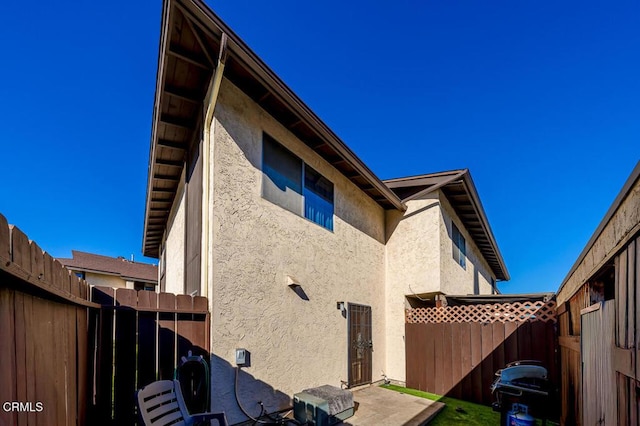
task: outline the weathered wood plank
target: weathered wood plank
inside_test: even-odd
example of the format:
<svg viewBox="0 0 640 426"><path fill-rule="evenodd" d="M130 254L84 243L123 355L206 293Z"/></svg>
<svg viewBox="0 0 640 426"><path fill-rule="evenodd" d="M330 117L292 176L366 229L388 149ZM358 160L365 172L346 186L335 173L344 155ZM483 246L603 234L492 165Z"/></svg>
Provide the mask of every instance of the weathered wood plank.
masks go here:
<svg viewBox="0 0 640 426"><path fill-rule="evenodd" d="M0 261L10 261L11 259L10 233L9 226L5 217L0 213Z"/></svg>
<svg viewBox="0 0 640 426"><path fill-rule="evenodd" d="M173 372L176 366L176 313L164 313L160 312L158 319L159 328L158 335L158 353L159 379L171 379L173 376ZM159 293L158 306L161 309L166 308L172 310L176 309L175 295L168 293Z"/></svg>
<svg viewBox="0 0 640 426"><path fill-rule="evenodd" d="M145 312L141 309L150 308L156 308L158 301L157 293L149 291L138 291L138 343L138 378L136 386L138 389L157 380L157 320L158 314L154 312Z"/></svg>
<svg viewBox="0 0 640 426"><path fill-rule="evenodd" d="M443 335L442 336L442 345L443 353L442 362L440 365L444 373L442 377L442 391L441 395L447 395L451 390L453 386L452 379L453 362L452 353L453 348L452 345L452 334L451 323L444 323L442 326Z"/></svg>
<svg viewBox="0 0 640 426"><path fill-rule="evenodd" d="M561 336L557 339L559 340L559 344L560 346L579 353L580 351L580 337L578 336Z"/></svg>
<svg viewBox="0 0 640 426"><path fill-rule="evenodd" d="M14 297L15 291L0 285L0 343L0 365L4 374L0 374L0 403L7 401L14 401L17 399L16 386L17 379L16 374L15 335L15 318ZM7 420L8 424L17 425L17 413L4 413L3 411L2 416Z"/></svg>
<svg viewBox="0 0 640 426"><path fill-rule="evenodd" d="M616 299L617 303L616 338L616 346L623 348L627 348L626 336L627 336L626 328L627 322L627 285L626 281L627 273L627 252L625 249L618 257L616 279Z"/></svg>
<svg viewBox="0 0 640 426"><path fill-rule="evenodd" d="M462 356L461 333L462 324L456 323L450 324L451 336L451 379L452 377L451 389L447 394L456 398L460 398L461 381L463 377L462 370Z"/></svg>
<svg viewBox="0 0 640 426"><path fill-rule="evenodd" d="M480 323L470 323L471 351L472 371L471 373L472 397L471 401L481 403L483 394L482 379L482 332Z"/></svg>
<svg viewBox="0 0 640 426"><path fill-rule="evenodd" d="M493 328L491 324L482 324L481 331L482 365L481 377L482 379L482 397L481 402L487 405L491 404L491 394L484 389L489 389L489 388L493 380L495 372L493 365Z"/></svg>
<svg viewBox="0 0 640 426"><path fill-rule="evenodd" d="M135 420L136 362L136 329L137 317L134 309L137 305L137 296L135 290L119 288L115 293L116 306L120 307L115 314L115 367L114 390L115 424L134 424Z"/></svg>
<svg viewBox="0 0 640 426"><path fill-rule="evenodd" d="M17 290L14 295L15 335L15 345L14 345L16 364L16 393L17 401L26 401L27 397L27 378L29 374L27 370L26 357L26 349L28 336L25 327L26 325L24 313L24 302L25 294ZM28 420L26 411L18 413L18 424L22 425L26 425Z"/></svg>
<svg viewBox="0 0 640 426"><path fill-rule="evenodd" d="M518 359L518 335L517 331L518 325L517 323L507 322L509 323L505 323L505 364L519 360Z"/></svg>
<svg viewBox="0 0 640 426"><path fill-rule="evenodd" d="M627 247L627 275L626 279L627 293L627 305L626 326L627 334L625 338L626 343L626 347L632 347L636 339L635 335L636 333L635 327L636 319L636 308L635 304L636 296L636 284L635 267L636 251L635 240L632 240Z"/></svg>
<svg viewBox="0 0 640 426"><path fill-rule="evenodd" d="M10 225L9 227L11 235L11 261L26 271L31 271L31 257L28 237L17 227L14 225Z"/></svg>

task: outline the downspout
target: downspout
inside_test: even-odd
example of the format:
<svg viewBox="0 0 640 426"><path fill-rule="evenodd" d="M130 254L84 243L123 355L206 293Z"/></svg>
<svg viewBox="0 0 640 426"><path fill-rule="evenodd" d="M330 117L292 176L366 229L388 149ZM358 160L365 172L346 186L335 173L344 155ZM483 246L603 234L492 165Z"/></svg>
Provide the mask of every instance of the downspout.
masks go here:
<svg viewBox="0 0 640 426"><path fill-rule="evenodd" d="M227 54L227 35L223 32L221 38L220 47L217 64L214 72L211 78L204 104L205 114L203 126L203 184L202 217L202 238L201 251L202 255L201 260L202 281L205 285L203 287L203 296L209 298L209 276L210 260L212 256L212 250L210 250L210 231L209 222L211 210L210 205L210 189L211 178L210 174L211 166L211 129L213 121L213 117L223 75Z"/></svg>

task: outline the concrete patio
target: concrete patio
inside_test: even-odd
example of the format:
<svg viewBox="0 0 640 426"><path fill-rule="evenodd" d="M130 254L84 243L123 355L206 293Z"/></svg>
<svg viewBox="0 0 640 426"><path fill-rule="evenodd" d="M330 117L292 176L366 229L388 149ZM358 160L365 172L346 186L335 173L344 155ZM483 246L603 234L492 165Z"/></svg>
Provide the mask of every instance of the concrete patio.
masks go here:
<svg viewBox="0 0 640 426"><path fill-rule="evenodd" d="M357 410L354 416L348 419L340 425L363 426L377 425L386 426L419 426L425 424L444 408L445 404L443 403L421 398L374 386L364 388L354 391L354 399L357 404Z"/></svg>

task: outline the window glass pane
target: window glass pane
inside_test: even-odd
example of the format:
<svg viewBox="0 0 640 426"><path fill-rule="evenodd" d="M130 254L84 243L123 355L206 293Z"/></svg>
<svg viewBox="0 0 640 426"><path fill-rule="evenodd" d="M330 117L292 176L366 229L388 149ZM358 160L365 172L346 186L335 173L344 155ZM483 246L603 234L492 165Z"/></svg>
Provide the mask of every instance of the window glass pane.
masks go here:
<svg viewBox="0 0 640 426"><path fill-rule="evenodd" d="M334 210L333 195L333 184L309 166L305 165L305 183L304 187L305 209L305 217L310 220L330 230L333 230L333 214Z"/></svg>
<svg viewBox="0 0 640 426"><path fill-rule="evenodd" d="M302 185L302 160L297 157L288 150L265 134L263 146L263 181L262 192L264 198L284 208L302 216L303 208Z"/></svg>
<svg viewBox="0 0 640 426"><path fill-rule="evenodd" d="M456 225L452 223L452 248L453 256L454 260L464 268L466 267L466 244L464 239Z"/></svg>

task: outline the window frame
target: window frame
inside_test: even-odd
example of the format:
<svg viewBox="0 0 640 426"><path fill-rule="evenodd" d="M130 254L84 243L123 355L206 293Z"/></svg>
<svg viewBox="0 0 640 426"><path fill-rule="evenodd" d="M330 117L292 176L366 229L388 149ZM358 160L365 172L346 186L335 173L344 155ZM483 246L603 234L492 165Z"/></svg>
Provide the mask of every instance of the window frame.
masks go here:
<svg viewBox="0 0 640 426"><path fill-rule="evenodd" d="M262 174L261 197L266 200L311 222L327 230L333 232L335 209L335 184L324 175L318 171L289 149L267 133L263 133L262 144L261 170ZM274 173L280 173L270 164L266 166L265 157L265 146L268 144L276 145L283 155L291 156L292 163L296 162L300 162L300 173L294 177L301 180L293 182L296 188L291 187L291 190L300 195L301 199L300 209L292 208L284 203L270 197L265 189L265 179L269 179L275 183L273 178L268 174L267 170L273 170ZM325 211L323 216L322 207L316 211L319 216L324 218L324 221L310 216L308 212L311 207L309 203L310 198L309 193L314 195L317 199L324 200L330 207L330 215ZM329 188L324 191L320 188L308 186L307 181L307 174L313 173L318 176L318 180L315 184L321 183L325 185L329 184ZM325 194L330 192L330 197Z"/></svg>
<svg viewBox="0 0 640 426"><path fill-rule="evenodd" d="M452 256L455 262L459 265L466 270L466 261L467 257L466 252L466 240L458 228L452 220L452 231L451 235L452 245Z"/></svg>

